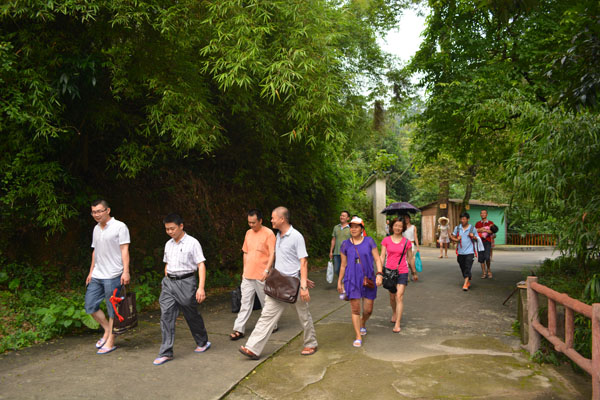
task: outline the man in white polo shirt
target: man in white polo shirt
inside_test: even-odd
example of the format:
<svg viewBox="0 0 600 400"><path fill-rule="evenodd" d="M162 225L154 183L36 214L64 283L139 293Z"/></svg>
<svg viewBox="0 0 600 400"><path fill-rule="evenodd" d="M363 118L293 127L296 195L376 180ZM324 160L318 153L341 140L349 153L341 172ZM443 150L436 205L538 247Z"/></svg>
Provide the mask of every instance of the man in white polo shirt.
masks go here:
<svg viewBox="0 0 600 400"><path fill-rule="evenodd" d="M118 297L120 294L121 286L130 282L129 264L129 252L130 236L127 226L109 215L111 210L106 200L96 200L91 205L91 214L98 224L94 227L92 245L93 250L90 271L86 281L87 288L85 298L85 309L101 326L104 330L104 335L96 344L97 354L106 354L115 351L114 336L112 331L115 313L109 300L116 288ZM108 321L100 306L103 300L106 300L107 311L109 317Z"/></svg>
<svg viewBox="0 0 600 400"><path fill-rule="evenodd" d="M203 353L211 347L203 319L197 308L206 298L204 287L206 277L205 258L200 243L194 238L185 232L182 217L177 214L170 214L163 220L166 232L171 238L166 244L164 253L165 271L165 276L162 281L162 288L159 302L161 309L161 322L162 342L159 352L159 356L154 360L153 365L161 365L173 359L173 351L176 319L181 309L197 346L194 352ZM198 281L196 281L196 270L198 274Z"/></svg>
<svg viewBox="0 0 600 400"><path fill-rule="evenodd" d="M272 227L279 230L276 236L275 263L274 268L283 274L300 278L300 299L295 304L299 319L304 329L304 348L300 354L304 355L313 355L317 350L317 343L315 330L308 304L310 300L309 290L308 269L307 253L304 239L301 233L294 229L289 222L289 211L284 207L279 207L272 211ZM245 346L241 346L239 352L252 359L258 359L272 332L288 303L282 302L266 295L264 307L254 329Z"/></svg>

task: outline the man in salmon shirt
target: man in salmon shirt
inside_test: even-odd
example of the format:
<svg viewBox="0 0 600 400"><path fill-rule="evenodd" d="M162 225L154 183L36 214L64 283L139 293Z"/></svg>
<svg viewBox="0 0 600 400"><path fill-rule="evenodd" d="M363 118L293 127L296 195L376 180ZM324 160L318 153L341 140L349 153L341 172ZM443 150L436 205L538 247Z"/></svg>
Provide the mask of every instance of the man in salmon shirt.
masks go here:
<svg viewBox="0 0 600 400"><path fill-rule="evenodd" d="M252 228L247 231L242 249L243 253L243 277L241 285L241 305L240 310L234 324L233 331L230 335L230 340L237 340L245 337L245 325L250 316L253 309L255 295L257 295L262 306L264 306L265 296L264 288L265 284L265 280L274 261L276 237L270 229L262 225L262 214L258 209L253 209L248 212L248 225ZM275 325L274 331L278 329Z"/></svg>

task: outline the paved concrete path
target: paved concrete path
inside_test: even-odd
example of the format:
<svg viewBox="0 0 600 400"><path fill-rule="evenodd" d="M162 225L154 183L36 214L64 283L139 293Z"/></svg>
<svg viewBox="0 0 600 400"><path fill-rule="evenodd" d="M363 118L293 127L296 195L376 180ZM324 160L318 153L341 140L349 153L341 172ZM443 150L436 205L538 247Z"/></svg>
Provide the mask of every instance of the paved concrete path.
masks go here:
<svg viewBox="0 0 600 400"><path fill-rule="evenodd" d="M508 297L517 282L524 279L523 271L547 257L552 257L552 252L497 251L492 267L494 279L481 279L480 264L473 265L473 288L468 292L461 291L462 281L455 256L440 260L436 249L423 249L424 270L418 283L409 283L405 297L405 307L401 334L392 333L387 291L381 290L376 301L374 313L367 325L368 333L364 338L362 348L352 348L354 334L351 327L349 306L345 306L317 323L317 336L321 344L321 350L309 359L297 356L296 349L301 343L298 337L242 382L228 395L227 399L377 399L589 399L591 395L591 382L587 376L576 375L568 365L558 368L546 365L541 366L529 361L527 354L519 350L519 339L512 334L511 327L516 318L516 295L503 307L502 302Z"/></svg>
<svg viewBox="0 0 600 400"><path fill-rule="evenodd" d="M245 339L235 342L228 339L235 315L230 312L227 296L214 296L201 307L213 347L204 354L192 353L195 346L184 320L178 320L174 360L162 366L151 365L160 345L159 313L146 314L137 330L118 339L119 350L107 355L96 355L94 345L99 336L89 334L61 339L42 345L0 356L0 399L71 399L78 398L217 399L226 395L230 398L344 398L349 399L376 398L590 398L588 377L574 375L568 367L557 369L530 363L518 349L518 339L510 335L512 322L516 319L516 300L512 298L505 308L501 304L522 277L523 264L535 264L552 253L547 252L498 252L495 256L493 280L480 280L476 264L473 289L466 294L460 290L460 273L454 257L438 260L436 249L423 249L424 270L420 282L410 284L407 290L402 334L392 334L387 291L380 290L363 348L355 349L351 345L353 339L348 303L339 300L333 286L325 283L323 271L310 275L319 285L312 291L311 312L315 320L320 350L312 357L299 356L302 345L297 336L301 331L294 308L290 307L281 319L279 332L274 333L260 361L249 361L236 351ZM247 327L249 333L259 315L255 312Z"/></svg>

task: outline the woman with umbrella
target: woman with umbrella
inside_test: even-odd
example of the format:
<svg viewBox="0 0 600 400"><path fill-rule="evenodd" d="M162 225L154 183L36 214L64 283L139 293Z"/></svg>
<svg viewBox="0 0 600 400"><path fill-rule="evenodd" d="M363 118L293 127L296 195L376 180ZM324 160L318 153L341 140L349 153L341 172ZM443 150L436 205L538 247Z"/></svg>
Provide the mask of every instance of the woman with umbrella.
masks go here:
<svg viewBox="0 0 600 400"><path fill-rule="evenodd" d="M382 265L375 240L368 236L363 236L364 224L362 219L355 216L350 222L350 231L351 237L343 242L340 249L341 265L338 282L338 293L345 293L351 305L352 321L355 333L354 347L362 347L362 336L367 335L366 322L370 318L373 308L373 303L377 294L377 286L382 285ZM377 275L375 278L373 264L377 265ZM362 304L362 317L361 314L361 302Z"/></svg>

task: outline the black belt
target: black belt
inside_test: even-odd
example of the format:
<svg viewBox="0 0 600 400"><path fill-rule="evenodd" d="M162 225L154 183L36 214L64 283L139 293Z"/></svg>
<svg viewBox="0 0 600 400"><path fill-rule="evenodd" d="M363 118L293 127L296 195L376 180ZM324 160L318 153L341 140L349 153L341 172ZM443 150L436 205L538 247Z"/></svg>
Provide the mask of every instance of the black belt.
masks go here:
<svg viewBox="0 0 600 400"><path fill-rule="evenodd" d="M181 275L177 275L167 274L167 277L172 280L180 280L185 279L191 277L195 275L195 272L190 272L192 273L189 273Z"/></svg>

